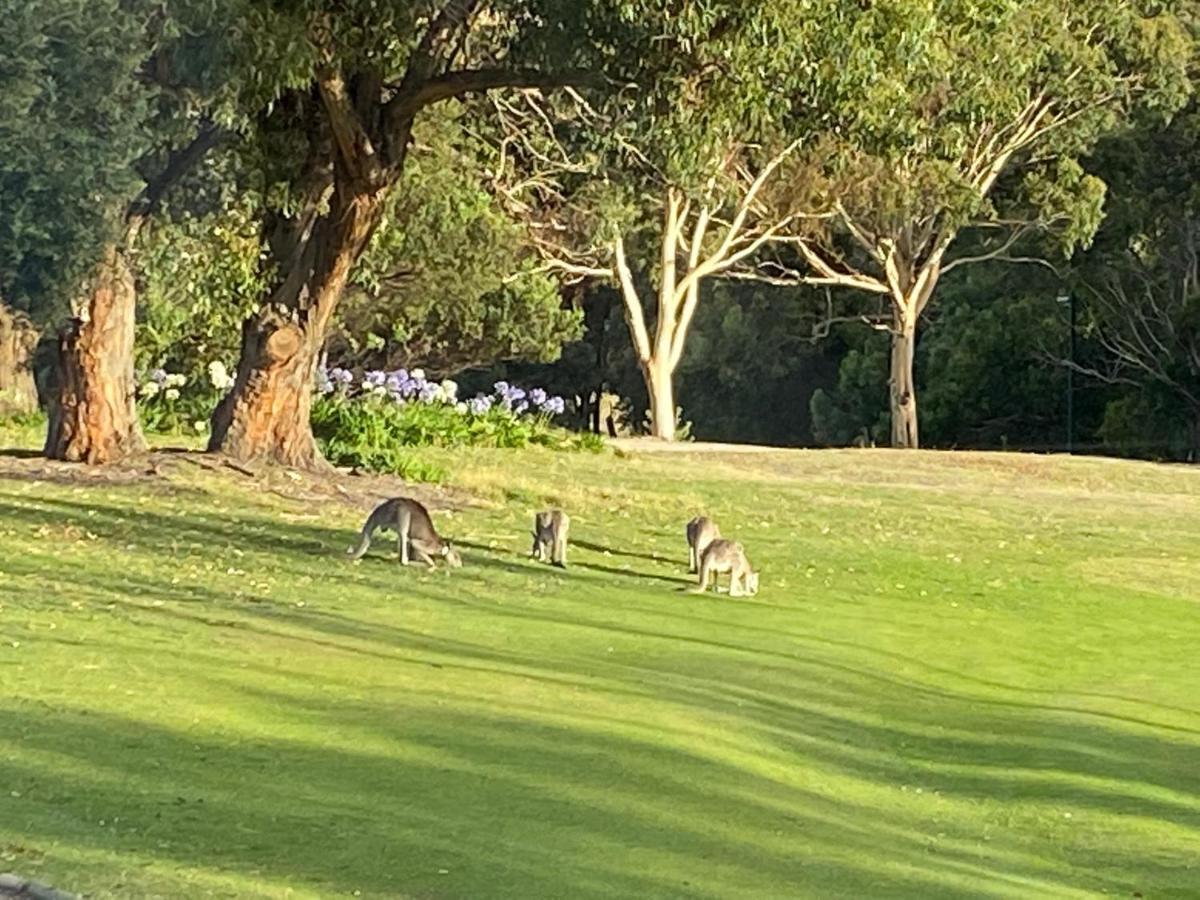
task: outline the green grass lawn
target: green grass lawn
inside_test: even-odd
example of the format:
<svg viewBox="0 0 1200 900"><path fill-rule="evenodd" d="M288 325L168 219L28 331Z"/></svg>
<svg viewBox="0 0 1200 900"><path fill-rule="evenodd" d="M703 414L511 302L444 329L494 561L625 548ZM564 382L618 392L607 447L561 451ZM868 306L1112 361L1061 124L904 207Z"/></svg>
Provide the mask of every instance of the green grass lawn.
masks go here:
<svg viewBox="0 0 1200 900"><path fill-rule="evenodd" d="M366 511L345 503L271 493L246 476L169 460L159 477L82 484L13 466L0 481L0 868L99 898L199 897L656 898L1200 896L1200 471L1144 464L1033 457L860 451L688 456L487 451L431 454L478 502L434 519L463 548L466 567L449 574L399 569L388 537L357 565L341 559ZM762 574L762 593L748 601L688 594L683 524L703 510L744 543ZM561 503L573 516L572 566L564 573L526 560L531 513Z"/></svg>

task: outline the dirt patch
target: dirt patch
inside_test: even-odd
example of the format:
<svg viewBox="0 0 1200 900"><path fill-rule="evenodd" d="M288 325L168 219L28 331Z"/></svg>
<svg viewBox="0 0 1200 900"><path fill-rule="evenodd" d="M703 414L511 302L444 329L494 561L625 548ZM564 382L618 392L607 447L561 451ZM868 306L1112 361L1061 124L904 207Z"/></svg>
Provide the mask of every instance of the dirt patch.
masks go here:
<svg viewBox="0 0 1200 900"><path fill-rule="evenodd" d="M26 453L0 455L0 479L84 486L126 485L131 484L161 485L166 490L200 470L250 491L271 493L289 500L305 502L338 502L357 508L371 508L383 499L396 496L410 496L434 510L454 510L480 505L480 500L462 489L409 483L397 477L362 473L331 467L321 472L305 472L267 464L247 465L202 452L171 450L155 450L112 465L92 466L54 461Z"/></svg>

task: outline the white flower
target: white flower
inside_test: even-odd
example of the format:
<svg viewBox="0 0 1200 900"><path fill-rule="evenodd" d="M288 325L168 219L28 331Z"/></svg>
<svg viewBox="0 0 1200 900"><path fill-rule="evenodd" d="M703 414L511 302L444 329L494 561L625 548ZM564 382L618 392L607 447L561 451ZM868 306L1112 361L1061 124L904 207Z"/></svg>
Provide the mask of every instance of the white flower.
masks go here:
<svg viewBox="0 0 1200 900"><path fill-rule="evenodd" d="M230 375L225 365L220 360L213 360L208 366L208 372L210 381L214 388L218 390L226 390L233 386L234 380Z"/></svg>
<svg viewBox="0 0 1200 900"><path fill-rule="evenodd" d="M462 414L466 414L468 411L468 407L467 403L463 402L459 402L455 404L455 409L458 413Z"/></svg>
<svg viewBox="0 0 1200 900"><path fill-rule="evenodd" d="M151 398L157 395L160 391L160 387L158 383L154 381L148 381L141 386L139 394L144 398Z"/></svg>
<svg viewBox="0 0 1200 900"><path fill-rule="evenodd" d="M425 374L423 370L418 368L410 371L410 377L415 380L421 381L425 379Z"/></svg>
<svg viewBox="0 0 1200 900"><path fill-rule="evenodd" d="M169 401L173 401L179 399L180 393L177 388L168 388L164 393L165 398Z"/></svg>
<svg viewBox="0 0 1200 900"><path fill-rule="evenodd" d="M443 395L449 403L457 400L458 391L458 387L457 383L449 379L441 381L440 388Z"/></svg>
<svg viewBox="0 0 1200 900"><path fill-rule="evenodd" d="M180 373L176 373L172 374L168 374L165 381L165 386L169 388L177 388L185 386L188 380L186 376Z"/></svg>
<svg viewBox="0 0 1200 900"><path fill-rule="evenodd" d="M193 423L194 430L198 433L203 433L207 428L207 423L202 420L198 420Z"/></svg>

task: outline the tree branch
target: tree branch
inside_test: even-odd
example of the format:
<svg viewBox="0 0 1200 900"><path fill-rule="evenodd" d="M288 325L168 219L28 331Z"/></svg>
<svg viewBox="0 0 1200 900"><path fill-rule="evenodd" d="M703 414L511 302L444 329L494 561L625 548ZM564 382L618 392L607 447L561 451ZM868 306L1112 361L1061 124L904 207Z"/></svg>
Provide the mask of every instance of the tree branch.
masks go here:
<svg viewBox="0 0 1200 900"><path fill-rule="evenodd" d="M595 80L590 73L579 71L568 73L550 73L529 69L513 70L497 68L493 69L467 69L451 72L429 79L413 91L408 100L408 105L414 113L425 107L445 100L470 94L505 88L528 89L551 89L582 86Z"/></svg>
<svg viewBox="0 0 1200 900"><path fill-rule="evenodd" d="M221 142L231 137L230 133L216 126L211 121L204 121L195 137L184 147L171 151L163 168L155 177L148 179L143 189L131 203L126 215L127 222L132 224L134 219L142 219L157 212L165 195L180 180L212 149Z"/></svg>

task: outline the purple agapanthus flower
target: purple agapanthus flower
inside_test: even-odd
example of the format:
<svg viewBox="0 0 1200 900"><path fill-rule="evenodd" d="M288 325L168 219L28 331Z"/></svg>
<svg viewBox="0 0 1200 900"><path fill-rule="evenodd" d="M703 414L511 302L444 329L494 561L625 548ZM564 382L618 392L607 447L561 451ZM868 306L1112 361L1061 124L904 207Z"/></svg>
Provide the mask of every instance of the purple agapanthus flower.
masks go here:
<svg viewBox="0 0 1200 900"><path fill-rule="evenodd" d="M379 370L374 370L363 373L363 383L364 388L374 388L384 386L386 379L386 373Z"/></svg>
<svg viewBox="0 0 1200 900"><path fill-rule="evenodd" d="M548 396L546 391L541 388L535 388L529 391L528 398L533 405L540 408L546 403Z"/></svg>
<svg viewBox="0 0 1200 900"><path fill-rule="evenodd" d="M437 398L439 391L439 386L429 382L423 382L419 389L419 397L422 403L431 403Z"/></svg>
<svg viewBox="0 0 1200 900"><path fill-rule="evenodd" d="M541 405L542 411L555 415L561 415L565 409L565 400L560 396L555 396L547 399L545 403Z"/></svg>
<svg viewBox="0 0 1200 900"><path fill-rule="evenodd" d="M483 395L477 395L468 402L468 407L470 412L475 415L484 415L492 408L494 401L492 397Z"/></svg>
<svg viewBox="0 0 1200 900"><path fill-rule="evenodd" d="M166 382L167 376L167 372L162 368L157 368L150 373L150 380L162 386Z"/></svg>
<svg viewBox="0 0 1200 900"><path fill-rule="evenodd" d="M354 376L352 372L347 369L339 367L335 367L329 371L329 376L332 381L343 386L351 384L354 380Z"/></svg>
<svg viewBox="0 0 1200 900"><path fill-rule="evenodd" d="M513 409L516 414L520 415L529 409L529 401L521 400L516 403Z"/></svg>

